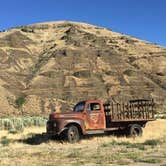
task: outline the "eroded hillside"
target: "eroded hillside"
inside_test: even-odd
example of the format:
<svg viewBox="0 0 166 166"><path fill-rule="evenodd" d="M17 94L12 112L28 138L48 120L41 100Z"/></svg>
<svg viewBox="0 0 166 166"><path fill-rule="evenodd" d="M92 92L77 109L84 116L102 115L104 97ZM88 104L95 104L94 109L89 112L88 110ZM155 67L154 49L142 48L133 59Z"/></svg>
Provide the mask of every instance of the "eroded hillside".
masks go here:
<svg viewBox="0 0 166 166"><path fill-rule="evenodd" d="M166 48L131 37L117 33L107 29L94 26L88 24L71 22L63 21L65 22L53 22L30 25L21 27L13 28L4 32L0 32L0 115L11 114L37 114L46 113L54 109L66 111L70 109L74 103L80 100L97 98L104 100L110 99L116 102L120 101L124 101L135 98L154 98L157 103L157 111L164 111L166 107ZM16 104L16 100L20 97L25 98L25 102L20 110Z"/></svg>

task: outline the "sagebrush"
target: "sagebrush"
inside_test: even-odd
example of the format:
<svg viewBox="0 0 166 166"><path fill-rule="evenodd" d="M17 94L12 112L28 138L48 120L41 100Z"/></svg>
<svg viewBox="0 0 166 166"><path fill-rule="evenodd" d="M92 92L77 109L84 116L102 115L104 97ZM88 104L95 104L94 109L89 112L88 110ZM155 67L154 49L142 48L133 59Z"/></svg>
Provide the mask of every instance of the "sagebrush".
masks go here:
<svg viewBox="0 0 166 166"><path fill-rule="evenodd" d="M9 132L14 133L20 132L24 130L25 127L38 126L44 126L46 125L47 117L41 116L27 116L23 117L11 117L1 118L0 121L0 130L9 130Z"/></svg>

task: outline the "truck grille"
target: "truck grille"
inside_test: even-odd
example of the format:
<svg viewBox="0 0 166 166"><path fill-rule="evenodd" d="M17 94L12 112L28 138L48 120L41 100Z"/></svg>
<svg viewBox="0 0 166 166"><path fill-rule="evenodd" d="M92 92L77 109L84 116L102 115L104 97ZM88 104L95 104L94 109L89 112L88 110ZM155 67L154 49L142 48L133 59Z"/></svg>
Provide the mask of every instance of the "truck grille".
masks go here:
<svg viewBox="0 0 166 166"><path fill-rule="evenodd" d="M47 132L55 132L56 130L57 123L54 121L48 121L47 124Z"/></svg>

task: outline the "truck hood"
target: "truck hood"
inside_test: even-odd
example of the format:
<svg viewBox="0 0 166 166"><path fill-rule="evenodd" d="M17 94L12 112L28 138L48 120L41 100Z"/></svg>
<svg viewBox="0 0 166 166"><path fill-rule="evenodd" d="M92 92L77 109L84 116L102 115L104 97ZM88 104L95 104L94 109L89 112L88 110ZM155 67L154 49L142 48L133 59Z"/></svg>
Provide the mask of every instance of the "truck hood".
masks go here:
<svg viewBox="0 0 166 166"><path fill-rule="evenodd" d="M83 114L81 113L69 112L65 112L67 113L51 113L49 118L50 120L57 119L62 119L60 118L65 119L63 118L68 119L72 118L73 119L74 118L79 119L83 117Z"/></svg>

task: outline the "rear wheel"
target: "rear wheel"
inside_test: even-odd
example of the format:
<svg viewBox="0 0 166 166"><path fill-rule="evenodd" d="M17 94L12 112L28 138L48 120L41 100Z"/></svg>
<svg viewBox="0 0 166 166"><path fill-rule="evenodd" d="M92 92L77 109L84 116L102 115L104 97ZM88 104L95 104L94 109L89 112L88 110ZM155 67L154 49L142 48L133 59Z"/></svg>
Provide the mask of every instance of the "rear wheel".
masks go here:
<svg viewBox="0 0 166 166"><path fill-rule="evenodd" d="M80 139L80 134L78 128L76 126L72 125L73 126L69 126L66 132L66 137L67 141L71 143L75 143L79 141Z"/></svg>
<svg viewBox="0 0 166 166"><path fill-rule="evenodd" d="M130 126L128 130L128 135L131 137L135 137L142 136L143 130L142 132L142 127L141 126L137 124L134 124Z"/></svg>

